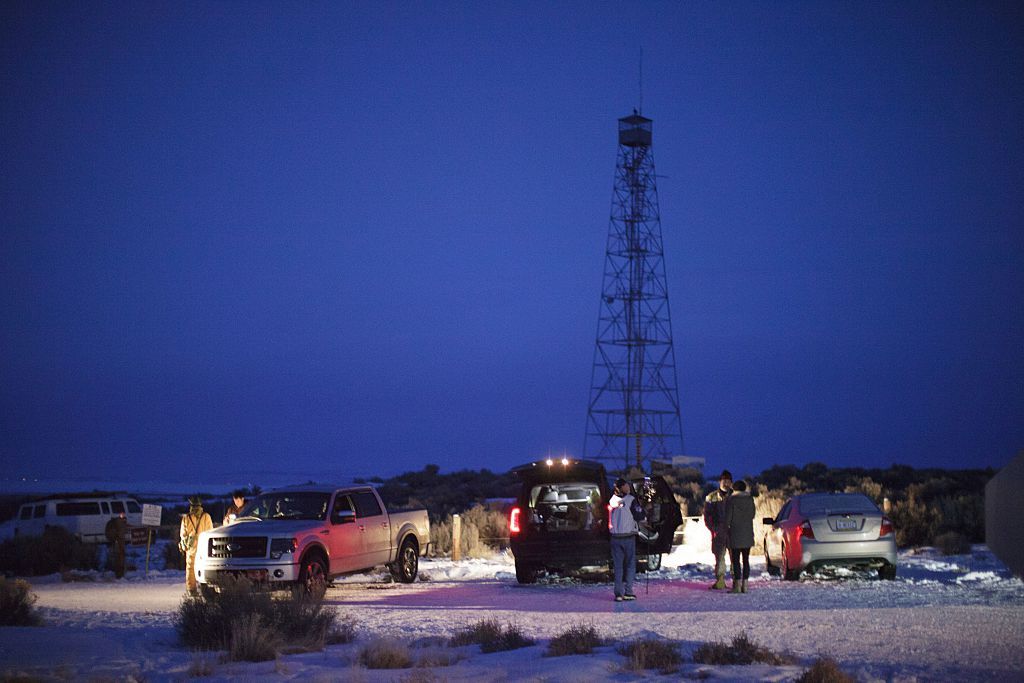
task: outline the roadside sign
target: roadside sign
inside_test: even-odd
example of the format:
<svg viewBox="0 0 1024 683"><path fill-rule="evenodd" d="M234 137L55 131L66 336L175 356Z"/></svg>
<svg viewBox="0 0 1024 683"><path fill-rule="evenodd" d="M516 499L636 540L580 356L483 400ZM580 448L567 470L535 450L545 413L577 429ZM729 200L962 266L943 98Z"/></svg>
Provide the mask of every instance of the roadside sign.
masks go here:
<svg viewBox="0 0 1024 683"><path fill-rule="evenodd" d="M130 535L130 544L137 545L148 544L149 540L149 529L145 527L132 527L129 529Z"/></svg>
<svg viewBox="0 0 1024 683"><path fill-rule="evenodd" d="M160 526L161 522L162 506L149 504L142 504L142 526Z"/></svg>

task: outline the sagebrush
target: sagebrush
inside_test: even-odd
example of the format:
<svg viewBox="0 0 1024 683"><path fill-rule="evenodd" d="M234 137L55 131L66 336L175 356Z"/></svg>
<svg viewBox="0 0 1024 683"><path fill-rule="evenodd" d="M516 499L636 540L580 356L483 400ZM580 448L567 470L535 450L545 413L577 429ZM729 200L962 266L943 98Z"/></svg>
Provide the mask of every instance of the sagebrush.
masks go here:
<svg viewBox="0 0 1024 683"><path fill-rule="evenodd" d="M667 674L677 671L683 662L683 658L675 643L659 639L649 638L627 642L617 649L618 653L626 657L626 670L639 671L651 669Z"/></svg>
<svg viewBox="0 0 1024 683"><path fill-rule="evenodd" d="M475 644L480 646L482 652L487 653L516 649L533 645L535 641L524 636L520 628L515 625L502 626L497 620L481 620L456 633L450 641L453 646L461 646Z"/></svg>
<svg viewBox="0 0 1024 683"><path fill-rule="evenodd" d="M32 594L30 585L25 580L9 580L0 576L0 626L38 626L42 624L42 620L34 608L36 597Z"/></svg>
<svg viewBox="0 0 1024 683"><path fill-rule="evenodd" d="M823 658L815 661L810 668L805 671L800 677L796 679L796 683L855 683L855 679L841 670L835 661L829 658Z"/></svg>
<svg viewBox="0 0 1024 683"><path fill-rule="evenodd" d="M793 663L793 659L789 656L776 653L751 641L745 632L734 637L730 644L718 642L705 643L697 647L693 654L693 659L696 663L714 665L747 665L757 663L777 665Z"/></svg>
<svg viewBox="0 0 1024 683"><path fill-rule="evenodd" d="M197 596L184 599L177 612L176 627L183 644L194 649L207 650L228 650L230 658L264 655L272 649L276 652L285 647L294 650L321 650L329 635L338 632L335 611L324 608L322 602L304 595L288 594L282 597L254 589L248 582L241 580L226 584L220 594L207 598Z"/></svg>
<svg viewBox="0 0 1024 683"><path fill-rule="evenodd" d="M603 645L603 640L592 625L577 624L572 626L564 632L556 636L550 641L546 654L548 656L562 656L592 653L594 649Z"/></svg>
<svg viewBox="0 0 1024 683"><path fill-rule="evenodd" d="M5 572L20 576L40 576L70 570L99 570L99 547L94 544L85 544L64 527L48 526L40 536L17 536L0 543L0 572Z"/></svg>

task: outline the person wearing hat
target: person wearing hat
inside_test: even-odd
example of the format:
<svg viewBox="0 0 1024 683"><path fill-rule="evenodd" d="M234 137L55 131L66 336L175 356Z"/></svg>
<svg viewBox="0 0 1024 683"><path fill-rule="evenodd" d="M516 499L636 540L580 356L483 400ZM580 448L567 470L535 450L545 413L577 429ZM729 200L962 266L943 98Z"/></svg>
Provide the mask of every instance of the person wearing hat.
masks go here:
<svg viewBox="0 0 1024 683"><path fill-rule="evenodd" d="M719 488L707 495L705 499L704 520L706 526L712 534L712 549L715 559L715 582L709 587L713 590L722 590L726 588L725 578L726 572L726 558L729 553L728 527L725 512L726 502L732 492L732 474L724 469L719 479Z"/></svg>
<svg viewBox="0 0 1024 683"><path fill-rule="evenodd" d="M198 592L197 582L194 571L199 536L202 532L210 530L214 527L210 515L203 510L202 502L199 496L192 496L189 500L190 506L189 513L182 517L179 533L179 549L186 557L185 579L187 592L192 596Z"/></svg>
<svg viewBox="0 0 1024 683"><path fill-rule="evenodd" d="M615 482L613 492L609 502L609 522L611 550L614 578L614 593L616 602L637 600L633 590L636 568L636 539L639 529L638 521L643 519L644 513L642 508L630 492L631 488L629 482L619 477Z"/></svg>

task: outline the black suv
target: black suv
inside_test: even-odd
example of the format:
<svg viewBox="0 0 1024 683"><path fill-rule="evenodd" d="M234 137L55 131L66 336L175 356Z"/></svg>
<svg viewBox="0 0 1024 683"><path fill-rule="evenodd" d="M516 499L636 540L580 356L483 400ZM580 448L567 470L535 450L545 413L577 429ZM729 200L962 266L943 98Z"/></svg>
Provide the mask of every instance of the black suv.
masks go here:
<svg viewBox="0 0 1024 683"><path fill-rule="evenodd" d="M607 505L611 494L611 487L604 466L598 462L578 459L560 458L527 463L511 470L521 484L516 504L510 514L510 545L515 558L516 575L519 583L534 583L540 570L560 573L591 566L610 565L610 551ZM637 543L638 570L660 568L662 553L670 552L675 529L683 522L680 508L666 482L660 477L650 477L632 481L635 494L647 512L647 519L642 523Z"/></svg>

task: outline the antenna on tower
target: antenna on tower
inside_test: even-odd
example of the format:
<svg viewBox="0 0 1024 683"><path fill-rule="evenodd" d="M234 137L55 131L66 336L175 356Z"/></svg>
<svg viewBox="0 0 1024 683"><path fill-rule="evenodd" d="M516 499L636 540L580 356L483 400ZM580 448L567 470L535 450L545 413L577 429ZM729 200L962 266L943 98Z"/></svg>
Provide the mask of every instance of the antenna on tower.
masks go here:
<svg viewBox="0 0 1024 683"><path fill-rule="evenodd" d="M638 113L642 114L643 96L643 49L641 44L640 48L639 63L639 75L638 79L639 89L639 106Z"/></svg>

